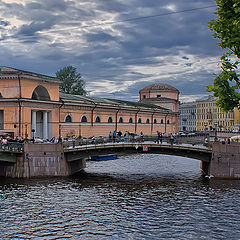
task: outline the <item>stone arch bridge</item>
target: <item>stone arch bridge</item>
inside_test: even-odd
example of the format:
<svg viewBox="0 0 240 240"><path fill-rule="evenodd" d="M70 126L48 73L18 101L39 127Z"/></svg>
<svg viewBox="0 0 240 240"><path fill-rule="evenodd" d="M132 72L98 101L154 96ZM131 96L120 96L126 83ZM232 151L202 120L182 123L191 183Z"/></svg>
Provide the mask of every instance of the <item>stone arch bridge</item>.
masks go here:
<svg viewBox="0 0 240 240"><path fill-rule="evenodd" d="M233 143L227 144L223 142L214 142L212 147L194 146L185 144L179 145L149 143L112 143L84 145L78 146L65 146L61 143L56 144L34 143L14 144L0 147L0 177L22 178L43 177L53 177L68 176L78 172L86 167L86 160L92 155L115 153L119 154L146 153L168 154L182 156L200 160L203 172L215 178L236 179L240 179L240 143Z"/></svg>
<svg viewBox="0 0 240 240"><path fill-rule="evenodd" d="M68 176L78 172L86 167L86 160L92 155L115 153L119 155L138 153L146 153L165 154L182 156L196 159L201 161L201 167L204 172L208 173L208 167L211 160L212 152L211 148L193 146L189 145L175 145L167 144L145 143L112 143L84 145L75 147L71 146L65 146L61 143L56 144L36 143L26 143L23 145L17 145L9 146L8 148L0 149L0 176L16 178L48 177Z"/></svg>

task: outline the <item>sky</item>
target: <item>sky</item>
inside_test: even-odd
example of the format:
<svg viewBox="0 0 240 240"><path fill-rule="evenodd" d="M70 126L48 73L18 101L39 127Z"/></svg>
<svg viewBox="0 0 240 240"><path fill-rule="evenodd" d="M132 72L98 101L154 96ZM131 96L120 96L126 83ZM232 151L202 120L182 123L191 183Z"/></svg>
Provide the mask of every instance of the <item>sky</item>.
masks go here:
<svg viewBox="0 0 240 240"><path fill-rule="evenodd" d="M52 76L55 76L56 72L67 66L75 66L85 82L86 90L90 96L135 101L139 101L139 90L151 84L169 84L179 90L181 103L197 99L206 95L206 86L212 84L214 77L219 71L219 59L222 53L221 48L217 46L218 40L213 38L207 24L211 20L215 19L216 6L213 0L79 0L40 0L36 1L24 0L0 0L0 65Z"/></svg>

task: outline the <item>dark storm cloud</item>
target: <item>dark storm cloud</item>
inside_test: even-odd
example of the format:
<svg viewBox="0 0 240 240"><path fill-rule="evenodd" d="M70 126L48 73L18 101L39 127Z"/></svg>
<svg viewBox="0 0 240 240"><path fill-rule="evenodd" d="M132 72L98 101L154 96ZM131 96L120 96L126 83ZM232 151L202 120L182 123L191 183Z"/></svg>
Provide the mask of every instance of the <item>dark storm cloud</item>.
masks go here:
<svg viewBox="0 0 240 240"><path fill-rule="evenodd" d="M207 26L207 22L214 18L214 8L210 8L187 11L193 9L214 5L214 0L186 0L182 1L176 0L95 0L91 1L85 0L77 1L61 0L17 1L20 3L7 4L0 0L0 27L9 27L0 36L1 40L11 40L20 45L16 50L20 49L22 42L26 50L31 49L31 54L24 56L24 52L18 55L27 64L24 69L31 67L27 70L53 75L62 67L70 65L76 66L86 81L86 86L91 90L95 90L94 84L100 83L104 84L108 82L109 86L113 86L112 91L117 91L123 97L137 98L139 89L153 83L165 83L176 86L182 94L194 94L205 91L204 85L208 85L212 79L204 69L195 70L198 59L218 56L220 51ZM11 58L12 51L9 46L9 53L5 52L7 58L12 59L12 64L22 66L18 59ZM8 17L18 19L22 23L13 26ZM190 68L193 72L191 76L187 75ZM162 66L160 74L156 71ZM105 90L103 85L102 90L102 95ZM5 51L9 43L5 44ZM0 62L5 60L0 57ZM191 81L191 87L187 87Z"/></svg>
<svg viewBox="0 0 240 240"><path fill-rule="evenodd" d="M5 27L10 25L10 23L8 21L0 20L0 26L4 26Z"/></svg>
<svg viewBox="0 0 240 240"><path fill-rule="evenodd" d="M29 24L24 24L19 30L18 34L21 35L34 36L36 32L44 30L52 29L51 28L55 23L56 22L55 19L51 19L51 20L48 19L47 21L43 22L33 22Z"/></svg>

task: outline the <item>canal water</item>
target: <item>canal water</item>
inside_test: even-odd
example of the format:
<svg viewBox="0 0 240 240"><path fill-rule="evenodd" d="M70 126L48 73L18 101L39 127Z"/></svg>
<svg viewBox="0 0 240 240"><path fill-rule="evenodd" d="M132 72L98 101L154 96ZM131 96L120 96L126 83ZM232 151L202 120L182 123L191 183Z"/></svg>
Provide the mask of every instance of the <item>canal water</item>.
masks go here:
<svg viewBox="0 0 240 240"><path fill-rule="evenodd" d="M143 154L123 156L116 160L101 162L88 162L84 173L75 177L67 178L19 180L0 179L0 239L130 239L240 239L240 181L211 181L201 175L200 162L196 160L174 156Z"/></svg>

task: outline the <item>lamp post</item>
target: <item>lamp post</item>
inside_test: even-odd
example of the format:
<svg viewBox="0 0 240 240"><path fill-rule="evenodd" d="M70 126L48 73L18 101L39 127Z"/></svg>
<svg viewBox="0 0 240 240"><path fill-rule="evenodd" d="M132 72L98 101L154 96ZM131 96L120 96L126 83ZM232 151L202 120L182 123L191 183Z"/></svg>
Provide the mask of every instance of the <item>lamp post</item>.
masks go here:
<svg viewBox="0 0 240 240"><path fill-rule="evenodd" d="M214 141L217 141L217 123L216 122L214 123L215 129L214 130L215 132Z"/></svg>
<svg viewBox="0 0 240 240"><path fill-rule="evenodd" d="M206 131L207 127L207 123L205 121L204 126L205 133L204 136L204 143L208 142L206 141L207 137L207 132Z"/></svg>
<svg viewBox="0 0 240 240"><path fill-rule="evenodd" d="M27 125L29 124L25 123L25 140L27 140L28 136L27 129Z"/></svg>
<svg viewBox="0 0 240 240"><path fill-rule="evenodd" d="M35 132L35 129L33 129L31 130L33 137L33 144L35 140L34 134Z"/></svg>

